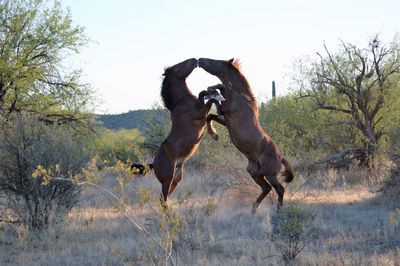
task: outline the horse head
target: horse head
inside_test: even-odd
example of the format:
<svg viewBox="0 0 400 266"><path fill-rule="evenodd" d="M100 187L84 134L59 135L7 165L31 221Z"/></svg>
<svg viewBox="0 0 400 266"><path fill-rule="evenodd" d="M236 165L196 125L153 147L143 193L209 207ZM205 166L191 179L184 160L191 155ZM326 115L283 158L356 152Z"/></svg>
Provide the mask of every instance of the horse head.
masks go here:
<svg viewBox="0 0 400 266"><path fill-rule="evenodd" d="M199 66L209 73L218 77L221 81L225 81L227 75L227 71L228 71L234 67L235 67L234 64L235 60L233 58L229 60L225 61L226 60L219 60L204 58L200 58L198 62Z"/></svg>
<svg viewBox="0 0 400 266"><path fill-rule="evenodd" d="M227 90L221 90L222 95L226 98L229 98L228 93L232 96L234 92L235 93L245 96L247 101L250 101L252 105L256 105L255 98L251 88L245 76L241 73L239 61L234 59L226 60L219 60L204 58L200 58L198 61L199 66L209 73L219 78L222 82L226 89Z"/></svg>
<svg viewBox="0 0 400 266"><path fill-rule="evenodd" d="M185 96L191 94L186 84L186 79L197 66L198 64L197 59L193 58L184 61L173 66L166 68L163 75L164 76L161 89L161 95L164 105L167 109L172 110L176 104L181 99Z"/></svg>
<svg viewBox="0 0 400 266"><path fill-rule="evenodd" d="M171 77L171 76L179 78L187 78L191 73L198 65L198 63L197 59L193 58L184 61L173 66L166 68L164 72L163 76L167 77Z"/></svg>
<svg viewBox="0 0 400 266"><path fill-rule="evenodd" d="M204 101L208 101L214 99L216 101L220 102L225 101L225 98L219 93L217 89L207 89L206 93L203 99Z"/></svg>

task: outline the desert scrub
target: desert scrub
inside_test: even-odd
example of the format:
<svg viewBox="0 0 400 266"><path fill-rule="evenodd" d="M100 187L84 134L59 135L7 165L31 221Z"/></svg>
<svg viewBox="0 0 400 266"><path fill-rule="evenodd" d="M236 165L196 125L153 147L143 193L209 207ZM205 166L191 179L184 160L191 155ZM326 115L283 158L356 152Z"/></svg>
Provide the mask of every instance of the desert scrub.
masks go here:
<svg viewBox="0 0 400 266"><path fill-rule="evenodd" d="M281 254L285 265L290 265L294 262L297 255L307 246L313 243L318 238L318 230L312 225L315 218L315 213L311 212L292 205L282 208L272 215L271 220L271 231L268 236L275 246L275 247Z"/></svg>
<svg viewBox="0 0 400 266"><path fill-rule="evenodd" d="M188 264L192 261L207 254L210 255L215 252L220 252L219 246L216 243L216 236L212 226L211 219L212 215L216 212L217 206L213 198L201 198L196 201L189 198L188 195L178 197L178 205L182 219L182 223L178 230L176 239L173 241L174 245L180 253L180 257L185 263L183 264Z"/></svg>
<svg viewBox="0 0 400 266"><path fill-rule="evenodd" d="M157 247L145 243L141 246L141 250L136 250L134 254L147 254L142 256L142 260L148 264L172 264L175 262L182 265L188 265L197 260L213 253L219 252L220 248L215 239L215 235L210 218L215 212L217 207L213 198L202 198L195 201L190 197L192 193L179 194L176 202L165 209L161 203L159 196L152 191L141 186L139 186L136 191L137 198L134 203L135 209L139 215L138 216L144 226L157 240L164 248L164 252L159 252ZM126 254L126 256L132 256L132 254Z"/></svg>
<svg viewBox="0 0 400 266"><path fill-rule="evenodd" d="M1 214L6 213L8 217L0 217L5 220L12 220L26 226L31 230L41 230L52 224L62 221L70 210L78 201L80 190L78 186L68 180L78 173L89 159L85 143L85 138L74 131L66 127L46 125L34 116L20 114L7 119L0 120L0 194L5 200L0 203ZM49 180L49 175L59 177L66 180Z"/></svg>
<svg viewBox="0 0 400 266"><path fill-rule="evenodd" d="M126 263L130 263L138 260L146 262L146 264L166 265L175 265L172 241L176 238L178 228L181 226L181 216L176 212L172 210L165 210L162 205L159 198L147 189L140 186L135 190L136 197L131 198L131 196L129 188L134 188L133 183L134 183L136 171L132 169L130 164L119 160L118 159L113 167L105 167L99 156L95 156L80 174L75 176L72 182L81 187L92 188L100 192L102 196L110 200L116 210L120 212L133 227L143 236L145 241L140 243L140 248L132 252L125 252L116 246L112 246L112 254L118 259ZM105 181L112 182L106 186Z"/></svg>

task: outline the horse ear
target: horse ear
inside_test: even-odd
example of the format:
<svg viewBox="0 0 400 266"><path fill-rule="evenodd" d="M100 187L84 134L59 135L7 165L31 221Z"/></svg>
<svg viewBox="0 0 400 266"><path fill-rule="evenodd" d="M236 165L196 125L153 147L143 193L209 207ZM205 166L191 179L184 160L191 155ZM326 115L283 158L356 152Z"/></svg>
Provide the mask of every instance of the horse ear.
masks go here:
<svg viewBox="0 0 400 266"><path fill-rule="evenodd" d="M234 60L234 58L231 58L231 59L227 61L232 64Z"/></svg>
<svg viewBox="0 0 400 266"><path fill-rule="evenodd" d="M165 75L166 77L169 70L169 68L167 67L165 68L164 69L164 73L161 75L165 77Z"/></svg>

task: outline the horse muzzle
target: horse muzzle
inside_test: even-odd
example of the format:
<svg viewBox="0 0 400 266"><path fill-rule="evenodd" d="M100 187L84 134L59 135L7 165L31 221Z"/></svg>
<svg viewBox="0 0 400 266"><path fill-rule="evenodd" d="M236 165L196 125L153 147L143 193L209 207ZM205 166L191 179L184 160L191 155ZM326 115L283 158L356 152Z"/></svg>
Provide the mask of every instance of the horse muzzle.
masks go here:
<svg viewBox="0 0 400 266"><path fill-rule="evenodd" d="M225 98L220 94L207 94L209 95L205 95L204 98L205 101L209 101L209 100L213 99L220 102L225 101Z"/></svg>
<svg viewBox="0 0 400 266"><path fill-rule="evenodd" d="M225 101L225 98L220 94L217 95L213 97L215 100L216 100L220 102Z"/></svg>

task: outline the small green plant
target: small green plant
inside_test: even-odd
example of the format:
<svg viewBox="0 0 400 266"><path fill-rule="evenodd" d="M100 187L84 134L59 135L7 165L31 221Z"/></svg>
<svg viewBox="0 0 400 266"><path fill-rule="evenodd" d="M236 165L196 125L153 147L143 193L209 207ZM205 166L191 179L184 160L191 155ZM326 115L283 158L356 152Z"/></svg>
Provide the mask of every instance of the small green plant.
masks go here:
<svg viewBox="0 0 400 266"><path fill-rule="evenodd" d="M304 248L312 243L318 238L318 230L312 225L315 218L315 213L311 212L292 205L290 205L281 209L272 215L271 222L272 229L269 235L276 248L282 255L285 265L290 265L294 262L296 257Z"/></svg>
<svg viewBox="0 0 400 266"><path fill-rule="evenodd" d="M400 232L400 208L397 208L396 211L390 212L389 215L389 220L392 225L393 225L394 229L394 234L399 234Z"/></svg>
<svg viewBox="0 0 400 266"><path fill-rule="evenodd" d="M154 252L149 252L152 250L147 248L147 262L153 261L159 264L163 263L166 265L171 263L180 261L184 265L190 264L197 255L202 254L208 254L213 251L217 252L214 233L207 221L216 211L216 202L211 198L204 199L199 202L190 200L191 192L178 195L177 200L173 207L166 209L162 206L158 196L151 191L141 186L139 186L136 192L138 199L137 201L139 209L147 210L141 214L146 222L146 227L152 228L155 237L164 248L164 253Z"/></svg>
<svg viewBox="0 0 400 266"><path fill-rule="evenodd" d="M400 220L400 209L398 208L397 207L396 211L390 212L389 215L390 223L396 226L397 225L399 224Z"/></svg>
<svg viewBox="0 0 400 266"><path fill-rule="evenodd" d="M17 229L16 231L18 235L17 240L22 246L26 246L30 241L30 236L29 227L26 225L21 224L15 229Z"/></svg>
<svg viewBox="0 0 400 266"><path fill-rule="evenodd" d="M139 207L142 209L144 209L146 204L149 203L151 204L158 201L157 197L153 192L153 191L140 185L139 185L136 191L138 198Z"/></svg>

